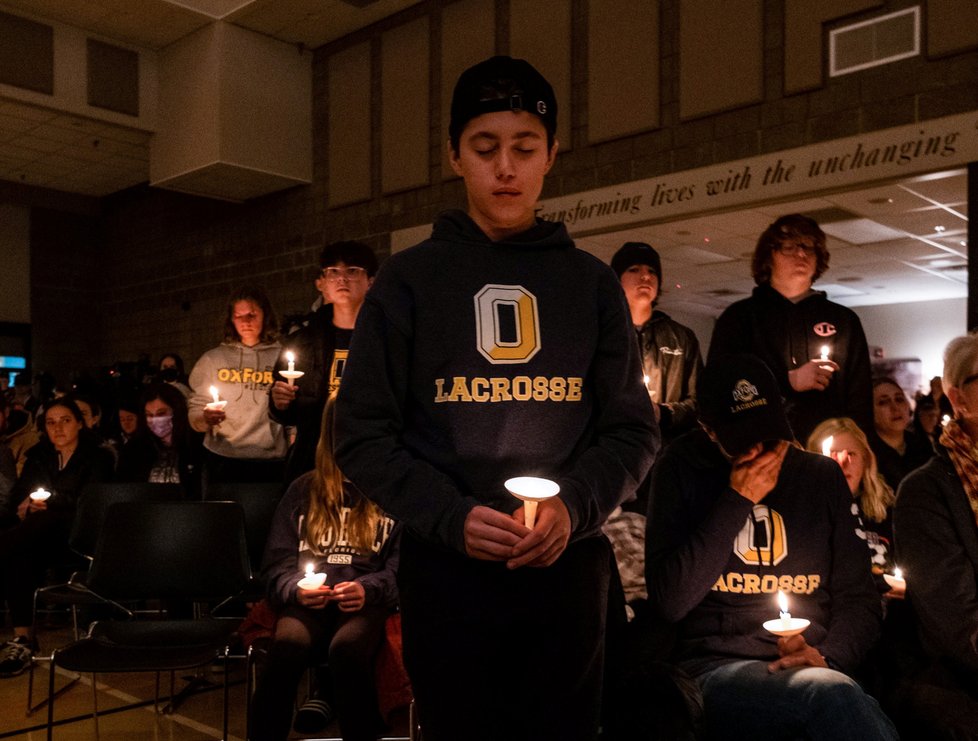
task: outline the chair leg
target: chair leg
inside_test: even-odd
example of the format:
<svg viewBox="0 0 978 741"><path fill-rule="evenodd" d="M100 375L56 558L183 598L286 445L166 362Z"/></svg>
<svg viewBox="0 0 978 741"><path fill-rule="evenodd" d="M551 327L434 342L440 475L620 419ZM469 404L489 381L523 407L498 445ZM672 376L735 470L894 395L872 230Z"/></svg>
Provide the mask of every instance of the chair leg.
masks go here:
<svg viewBox="0 0 978 741"><path fill-rule="evenodd" d="M55 657L53 653L51 659L49 666L48 710L47 735L47 741L52 741L53 737L54 707L54 693L53 693L55 674Z"/></svg>
<svg viewBox="0 0 978 741"><path fill-rule="evenodd" d="M97 675L93 671L92 676L93 706L93 716L95 728L95 732L96 740L100 739L100 729L98 707L97 682Z"/></svg>
<svg viewBox="0 0 978 741"><path fill-rule="evenodd" d="M228 741L229 737L229 688L230 686L229 681L230 669L228 665L229 651L228 647L225 647L223 656L224 662L224 678L223 701L223 730L222 741Z"/></svg>

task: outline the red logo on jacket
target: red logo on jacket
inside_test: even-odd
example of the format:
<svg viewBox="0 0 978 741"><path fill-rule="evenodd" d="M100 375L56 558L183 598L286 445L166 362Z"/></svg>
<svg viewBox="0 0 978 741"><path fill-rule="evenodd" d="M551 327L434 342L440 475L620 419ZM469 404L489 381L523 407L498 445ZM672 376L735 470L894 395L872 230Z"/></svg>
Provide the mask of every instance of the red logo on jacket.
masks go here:
<svg viewBox="0 0 978 741"><path fill-rule="evenodd" d="M836 327L832 324L828 322L819 322L813 326L813 330L816 335L820 337L829 337L837 333Z"/></svg>

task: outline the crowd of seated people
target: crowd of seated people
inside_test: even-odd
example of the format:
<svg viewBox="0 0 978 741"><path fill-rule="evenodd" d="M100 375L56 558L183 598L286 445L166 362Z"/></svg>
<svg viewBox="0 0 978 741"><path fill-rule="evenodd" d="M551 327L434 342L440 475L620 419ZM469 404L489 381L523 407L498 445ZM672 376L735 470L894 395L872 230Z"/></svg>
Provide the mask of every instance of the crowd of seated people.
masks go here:
<svg viewBox="0 0 978 741"><path fill-rule="evenodd" d="M737 429L742 439L773 430L743 451L731 438L722 403L698 410L702 427L675 438L659 454L647 497L645 590L621 620L643 616L643 632L670 625L671 640L639 640L644 649L619 669L637 684L626 689L622 677L605 677L630 702L605 698L616 715L629 714L644 680L660 694L667 685L684 718L642 720L649 738L684 737L731 738L754 734L845 738L837 723L807 712L776 713L779 701L798 707L797 686L779 676L798 673L809 695L830 686L848 709L849 732L865 737L978 738L978 467L973 450L978 338L969 335L949 345L943 385L952 415L940 420L938 404L921 396L912 412L910 394L889 376L872 379L873 427L867 430L845 415L816 421L807 440L796 440L789 424L793 398L788 393L782 419ZM108 480L179 483L190 498L200 498L207 482L266 478L289 484L284 462L289 432L269 410L274 375L289 344L277 340L273 309L259 288L235 292L227 304L225 343L201 357L188 380L178 355L165 354L158 371L121 381L117 372L99 384L83 377L71 389L0 394L0 582L13 635L0 649L0 677L18 676L29 664L37 645L32 616L32 594L63 559L75 506L86 484ZM276 739L287 734L298 678L312 644L323 657L334 647L375 656L382 620L397 601L391 573L398 561L392 520L368 505L335 468L325 419L314 469L293 482L275 522L276 545L266 556L270 603L285 619L269 657L270 676L284 678L260 683L254 721ZM375 698L347 692L368 668L363 660L350 663L348 686L325 674L303 709L319 708L319 726L337 716L348 738L368 738L379 729ZM302 568L301 558L329 559L339 541L374 558L320 590L296 590L289 574ZM743 379L717 379L718 368L736 369L771 396L791 382L720 354L711 359L701 394L708 404L718 385ZM772 596L786 590L797 615L814 623L803 635L778 639L759 629L764 617L779 613ZM806 552L803 565L776 568L778 525ZM789 493L800 489L829 499L807 502L808 514L792 512ZM734 724L730 714L744 713L743 688L760 696L751 721ZM604 738L630 737L637 724L606 719ZM798 588L801 573L844 593L809 599L818 584ZM839 471L800 454L801 446L835 460ZM812 532L803 539L782 519L803 520ZM899 566L906 572L906 588L883 578ZM328 535L339 524L359 529L356 537ZM770 259L807 259L799 247ZM892 614L902 622L900 635L883 627ZM383 550L364 536L385 529ZM314 525L322 544L312 547L306 533ZM214 385L224 406L209 409ZM747 543L745 552L730 554L729 543ZM672 712L665 701L653 705L664 716ZM724 541L726 551L708 545L709 538ZM42 489L52 493L48 500L29 496ZM337 652L336 667L344 667L347 656ZM770 567L776 590L763 580ZM650 662L669 671L650 674ZM827 366L829 382L841 365ZM848 527L859 547L842 534Z"/></svg>

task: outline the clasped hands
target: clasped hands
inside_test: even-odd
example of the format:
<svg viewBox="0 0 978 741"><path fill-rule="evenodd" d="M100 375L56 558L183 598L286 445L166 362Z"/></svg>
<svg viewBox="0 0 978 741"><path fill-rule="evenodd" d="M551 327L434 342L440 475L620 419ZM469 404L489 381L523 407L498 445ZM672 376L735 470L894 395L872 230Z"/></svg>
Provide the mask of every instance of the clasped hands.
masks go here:
<svg viewBox="0 0 978 741"><path fill-rule="evenodd" d="M817 649L807 644L803 636L799 634L794 636L780 637L777 644L780 658L768 664L768 670L771 674L787 668L806 666L828 668L825 658Z"/></svg>
<svg viewBox="0 0 978 741"><path fill-rule="evenodd" d="M570 516L566 507L558 496L539 502L533 530L524 525L524 510L522 506L510 515L483 505L477 505L467 515L463 529L467 556L481 560L505 561L508 568L513 569L524 566L545 567L554 563L567 546L571 532Z"/></svg>
<svg viewBox="0 0 978 741"><path fill-rule="evenodd" d="M359 582L352 581L350 582L343 582L331 587L325 585L317 589L310 590L299 588L296 594L296 599L299 604L310 609L324 609L331 601L336 603L341 612L354 612L362 609L365 603L365 590Z"/></svg>

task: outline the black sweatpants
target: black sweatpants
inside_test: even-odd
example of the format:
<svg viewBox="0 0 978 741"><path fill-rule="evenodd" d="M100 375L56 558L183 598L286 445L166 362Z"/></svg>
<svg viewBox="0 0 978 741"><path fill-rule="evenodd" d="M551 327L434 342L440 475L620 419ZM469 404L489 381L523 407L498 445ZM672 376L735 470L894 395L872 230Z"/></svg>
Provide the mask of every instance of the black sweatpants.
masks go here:
<svg viewBox="0 0 978 741"><path fill-rule="evenodd" d="M405 664L411 679L425 741L531 741L594 739L598 733L604 652L604 640L611 546L602 535L572 543L552 567L508 570L503 563L479 561L423 543L406 531L402 540L398 579L401 604Z"/></svg>

